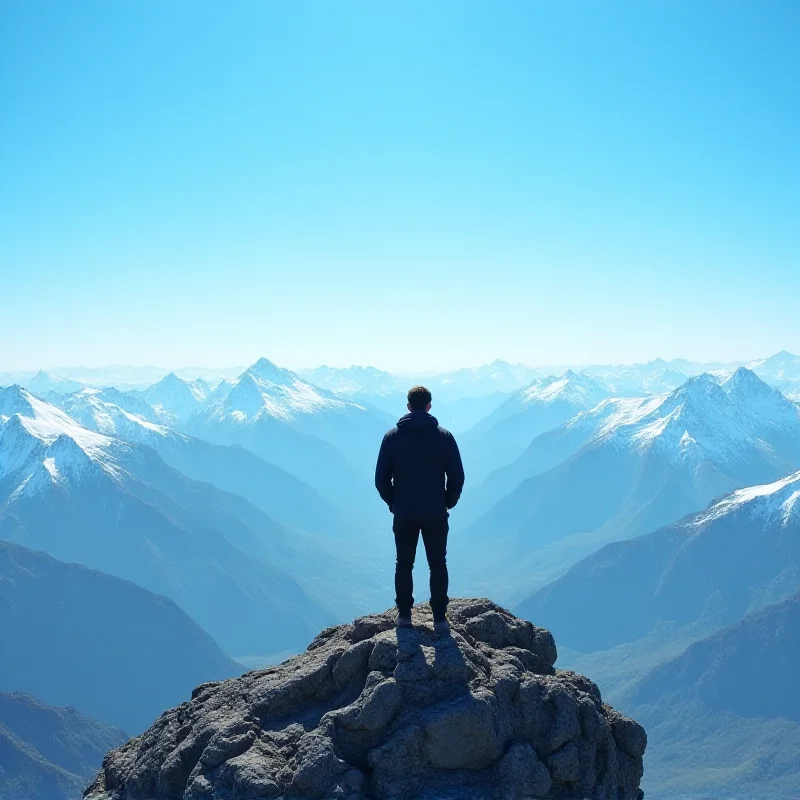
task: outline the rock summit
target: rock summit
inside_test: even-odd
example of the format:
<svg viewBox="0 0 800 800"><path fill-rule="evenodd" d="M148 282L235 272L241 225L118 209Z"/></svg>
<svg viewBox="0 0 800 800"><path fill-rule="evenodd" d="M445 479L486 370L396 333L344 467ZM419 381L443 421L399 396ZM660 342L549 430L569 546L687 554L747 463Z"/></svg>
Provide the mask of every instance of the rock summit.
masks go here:
<svg viewBox="0 0 800 800"><path fill-rule="evenodd" d="M247 673L241 677L197 686L188 702L164 713L148 731L105 756L101 771L84 796L93 800L266 800L270 798L311 798L353 800L520 800L530 798L637 800L647 737L642 727L603 703L597 686L583 676L554 669L557 653L552 635L484 599L458 599L450 604L451 633L435 636L428 605L414 607L412 628L394 628L394 611L362 618L321 632L303 653L280 665Z"/></svg>

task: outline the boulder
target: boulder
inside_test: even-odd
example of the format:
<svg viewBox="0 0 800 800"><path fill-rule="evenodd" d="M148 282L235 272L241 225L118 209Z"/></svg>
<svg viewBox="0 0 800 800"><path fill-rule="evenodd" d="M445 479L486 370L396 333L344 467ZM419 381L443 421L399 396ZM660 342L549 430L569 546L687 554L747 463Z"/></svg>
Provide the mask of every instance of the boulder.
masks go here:
<svg viewBox="0 0 800 800"><path fill-rule="evenodd" d="M413 611L414 628L394 628L392 610L322 631L304 653L280 665L249 673L239 678L198 686L189 701L164 713L148 731L107 755L100 773L84 795L93 800L266 800L270 798L370 800L520 800L534 798L637 800L647 736L641 726L602 703L598 687L583 676L554 669L557 655L552 635L485 599L458 599L450 604L451 633L435 636L429 606L420 604Z"/></svg>

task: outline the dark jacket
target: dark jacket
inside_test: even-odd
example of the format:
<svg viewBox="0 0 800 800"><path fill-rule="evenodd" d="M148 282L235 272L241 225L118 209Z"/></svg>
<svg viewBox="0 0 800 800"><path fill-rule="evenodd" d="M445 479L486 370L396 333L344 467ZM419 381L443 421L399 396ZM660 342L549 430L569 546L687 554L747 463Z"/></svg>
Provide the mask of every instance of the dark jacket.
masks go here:
<svg viewBox="0 0 800 800"><path fill-rule="evenodd" d="M375 484L380 495L398 519L431 519L447 516L447 510L455 506L461 494L464 482L464 471L456 441L450 432L439 426L437 419L424 411L414 411L402 417L396 426L385 434L381 445L376 467Z"/></svg>

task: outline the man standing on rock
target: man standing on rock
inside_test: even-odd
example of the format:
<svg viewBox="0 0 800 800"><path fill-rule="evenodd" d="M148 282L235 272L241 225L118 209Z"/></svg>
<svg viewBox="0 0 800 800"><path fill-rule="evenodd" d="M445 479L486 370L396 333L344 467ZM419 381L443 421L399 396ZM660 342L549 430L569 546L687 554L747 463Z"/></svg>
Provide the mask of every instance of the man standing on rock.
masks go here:
<svg viewBox="0 0 800 800"><path fill-rule="evenodd" d="M397 553L395 583L398 627L412 626L411 611L413 604L413 569L419 536L421 532L430 571L430 591L435 633L442 634L450 629L446 618L449 580L446 559L449 510L455 506L461 494L465 478L460 455L455 439L450 432L439 426L437 419L430 414L432 396L424 386L415 386L407 393L408 412L383 438L377 462L375 477L376 488L394 516L393 528Z"/></svg>

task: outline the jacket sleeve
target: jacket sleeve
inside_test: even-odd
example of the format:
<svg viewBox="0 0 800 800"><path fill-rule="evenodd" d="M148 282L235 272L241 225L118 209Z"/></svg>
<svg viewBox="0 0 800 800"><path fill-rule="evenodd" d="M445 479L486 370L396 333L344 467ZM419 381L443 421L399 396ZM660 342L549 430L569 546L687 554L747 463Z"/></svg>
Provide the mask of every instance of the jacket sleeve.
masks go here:
<svg viewBox="0 0 800 800"><path fill-rule="evenodd" d="M461 495L465 480L465 475L459 450L455 438L449 434L447 443L445 467L446 477L446 504L448 509L452 509L457 503Z"/></svg>
<svg viewBox="0 0 800 800"><path fill-rule="evenodd" d="M391 455L391 448L390 439L387 435L383 437L377 461L375 473L375 485L378 492L385 503L392 509L394 489L393 482L393 467Z"/></svg>

